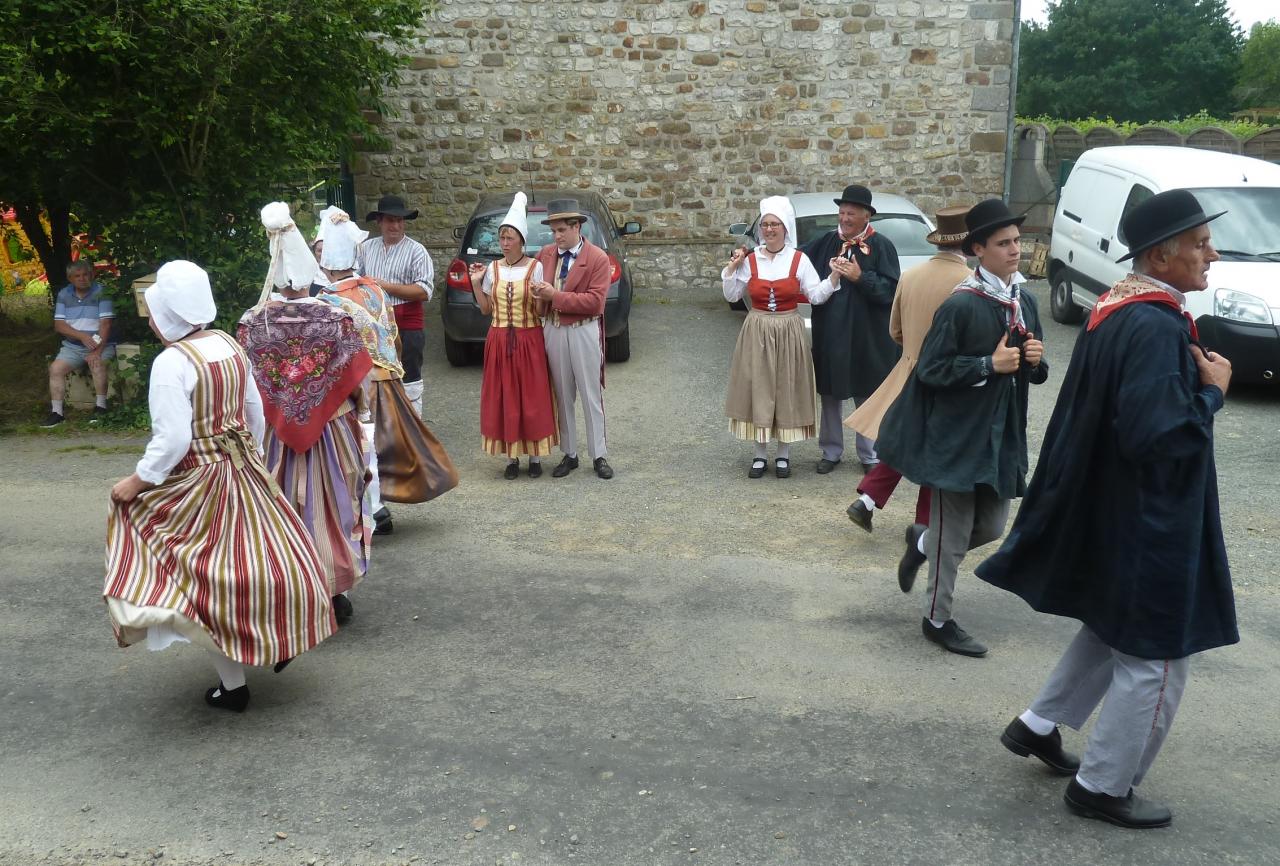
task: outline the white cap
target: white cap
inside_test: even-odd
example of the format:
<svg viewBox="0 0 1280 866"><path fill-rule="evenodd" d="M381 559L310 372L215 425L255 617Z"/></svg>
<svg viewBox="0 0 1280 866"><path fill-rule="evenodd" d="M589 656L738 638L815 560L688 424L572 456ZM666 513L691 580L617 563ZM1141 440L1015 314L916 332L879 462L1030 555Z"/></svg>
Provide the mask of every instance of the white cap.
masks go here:
<svg viewBox="0 0 1280 866"><path fill-rule="evenodd" d="M503 226L510 226L519 233L523 242L527 242L528 237L527 228L527 215L526 211L527 197L523 192L516 192L511 206L506 216L500 224L499 229Z"/></svg>
<svg viewBox="0 0 1280 866"><path fill-rule="evenodd" d="M320 266L333 271L343 271L355 267L357 246L369 236L369 232L361 229L351 221L348 214L338 206L331 206L320 212L316 240L324 242L320 260Z"/></svg>
<svg viewBox="0 0 1280 866"><path fill-rule="evenodd" d="M283 202L272 202L262 209L261 218L269 236L271 257L271 269L268 279L277 288L292 285L294 289L303 289L310 286L316 275L316 265L315 258L301 232L294 223L287 204Z"/></svg>
<svg viewBox="0 0 1280 866"><path fill-rule="evenodd" d="M795 216L793 207L786 196L771 196L760 201L760 217L762 221L766 215L772 214L784 224L786 233L785 246L796 246L797 242ZM758 240L763 243L762 235Z"/></svg>
<svg viewBox="0 0 1280 866"><path fill-rule="evenodd" d="M166 341L175 342L199 327L212 323L216 317L216 307L207 273L191 261L175 260L162 265L157 272L155 283L146 289L145 298L151 319Z"/></svg>

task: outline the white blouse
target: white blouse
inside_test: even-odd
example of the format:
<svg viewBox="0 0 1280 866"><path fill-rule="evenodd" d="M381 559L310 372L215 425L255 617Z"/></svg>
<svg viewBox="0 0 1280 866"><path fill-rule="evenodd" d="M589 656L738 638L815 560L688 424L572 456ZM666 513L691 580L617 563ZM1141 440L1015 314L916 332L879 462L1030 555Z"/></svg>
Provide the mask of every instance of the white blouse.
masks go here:
<svg viewBox="0 0 1280 866"><path fill-rule="evenodd" d="M505 264L505 260L499 260L499 276L502 280L522 284L530 265L524 264L513 267ZM493 268L490 264L485 271L482 286L483 294L492 295L493 275ZM531 278L534 283L543 280L543 273L541 261L532 260L533 273Z"/></svg>
<svg viewBox="0 0 1280 866"><path fill-rule="evenodd" d="M152 484L162 484L176 465L186 456L191 444L193 415L192 398L197 379L196 367L178 347L169 347L158 356L152 366L149 389L149 408L152 421L152 435L143 456L137 463L135 471L142 480ZM260 450L265 432L265 420L262 400L253 377L249 375L246 382L245 415L251 432ZM212 362L232 358L236 350L220 337L202 337L199 348Z"/></svg>
<svg viewBox="0 0 1280 866"><path fill-rule="evenodd" d="M801 259L796 273L803 293L812 305L822 304L835 292L838 283L834 284L829 280L825 281L820 278L807 256L801 253ZM767 280L780 280L789 276L796 247L788 245L775 256L771 255L763 245L756 246L757 271L759 278ZM741 300L751 276L749 261L744 257L732 274L727 266L722 272L723 293L726 300L732 302Z"/></svg>

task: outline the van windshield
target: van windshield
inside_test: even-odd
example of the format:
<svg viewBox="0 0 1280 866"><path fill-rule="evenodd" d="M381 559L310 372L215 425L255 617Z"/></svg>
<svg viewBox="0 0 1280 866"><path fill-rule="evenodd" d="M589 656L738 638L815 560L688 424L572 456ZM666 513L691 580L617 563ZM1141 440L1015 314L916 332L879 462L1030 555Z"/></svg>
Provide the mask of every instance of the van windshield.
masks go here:
<svg viewBox="0 0 1280 866"><path fill-rule="evenodd" d="M1228 212L1210 224L1213 245L1226 259L1245 260L1256 258L1280 260L1280 188L1272 187L1242 188L1205 188L1192 190L1206 213Z"/></svg>
<svg viewBox="0 0 1280 866"><path fill-rule="evenodd" d="M496 258L502 255L498 240L498 230L506 215L505 211L478 216L473 219L463 244L467 254ZM545 218L546 211L532 211L528 212L528 236L524 248L526 254L534 255L543 247L554 242L550 227L541 224L541 219ZM605 247L599 228L594 219L588 219L583 225L582 235L597 247Z"/></svg>

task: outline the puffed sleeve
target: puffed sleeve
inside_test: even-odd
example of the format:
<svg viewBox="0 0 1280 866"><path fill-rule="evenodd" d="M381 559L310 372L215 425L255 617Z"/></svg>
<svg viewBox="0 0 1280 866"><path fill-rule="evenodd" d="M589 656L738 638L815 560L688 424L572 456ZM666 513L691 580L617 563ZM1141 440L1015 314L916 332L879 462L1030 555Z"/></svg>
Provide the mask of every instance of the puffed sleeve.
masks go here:
<svg viewBox="0 0 1280 866"><path fill-rule="evenodd" d="M196 382L196 370L179 349L169 348L162 352L153 363L149 387L149 409L152 421L152 435L144 454L135 467L136 474L144 481L157 485L164 482L174 467L188 452L192 437L192 396Z"/></svg>
<svg viewBox="0 0 1280 866"><path fill-rule="evenodd" d="M492 266L488 266L485 270L481 288L483 293L486 295L492 295L493 279L493 270Z"/></svg>
<svg viewBox="0 0 1280 866"><path fill-rule="evenodd" d="M823 303L833 294L837 287L831 281L820 278L808 256L801 253L802 258L797 270L797 277L801 284L802 291L812 305L819 305Z"/></svg>
<svg viewBox="0 0 1280 866"><path fill-rule="evenodd" d="M723 295L728 302L736 302L742 298L750 276L750 267L745 257L732 272L727 265L721 272Z"/></svg>

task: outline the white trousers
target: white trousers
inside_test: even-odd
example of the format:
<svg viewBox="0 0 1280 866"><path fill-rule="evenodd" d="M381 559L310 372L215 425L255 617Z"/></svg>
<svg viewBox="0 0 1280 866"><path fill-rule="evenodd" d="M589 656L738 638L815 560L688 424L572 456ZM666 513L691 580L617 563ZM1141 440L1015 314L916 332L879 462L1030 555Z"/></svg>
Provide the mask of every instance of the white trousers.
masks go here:
<svg viewBox="0 0 1280 866"><path fill-rule="evenodd" d="M561 452L567 456L578 456L575 403L578 397L582 398L588 453L592 460L607 457L602 378L603 355L598 320L574 327L558 326L549 321L544 324L544 340L556 399Z"/></svg>

